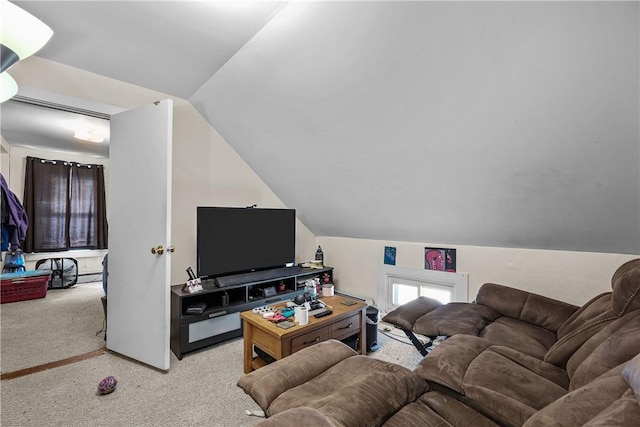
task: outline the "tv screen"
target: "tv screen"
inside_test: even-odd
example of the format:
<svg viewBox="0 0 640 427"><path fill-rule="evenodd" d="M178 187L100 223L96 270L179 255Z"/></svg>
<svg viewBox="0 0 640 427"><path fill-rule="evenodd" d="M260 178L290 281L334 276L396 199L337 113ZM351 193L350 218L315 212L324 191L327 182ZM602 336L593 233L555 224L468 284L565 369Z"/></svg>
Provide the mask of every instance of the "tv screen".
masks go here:
<svg viewBox="0 0 640 427"><path fill-rule="evenodd" d="M295 209L240 208L228 207L197 207L197 275L202 278L227 275L284 266L295 262Z"/></svg>

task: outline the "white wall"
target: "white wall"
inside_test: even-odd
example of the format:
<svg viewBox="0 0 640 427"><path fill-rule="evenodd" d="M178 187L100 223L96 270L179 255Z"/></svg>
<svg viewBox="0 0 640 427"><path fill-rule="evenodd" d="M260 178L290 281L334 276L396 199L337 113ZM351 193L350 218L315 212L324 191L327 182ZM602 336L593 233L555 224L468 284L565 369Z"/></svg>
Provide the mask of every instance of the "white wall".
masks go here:
<svg viewBox="0 0 640 427"><path fill-rule="evenodd" d="M326 264L335 267L334 277L337 290L377 300L378 272L383 262L383 246L395 246L397 250L396 265L424 269L424 247L448 247L457 249L457 271L469 274L469 301L474 299L480 286L486 282L498 283L533 292L575 304L581 305L597 294L611 290L611 277L616 269L626 261L637 258L637 255L501 248L422 243L400 242L330 237L318 237L318 242L322 245Z"/></svg>
<svg viewBox="0 0 640 427"><path fill-rule="evenodd" d="M9 178L10 165L9 162L9 153L10 147L6 140L0 136L0 171L7 181Z"/></svg>
<svg viewBox="0 0 640 427"><path fill-rule="evenodd" d="M173 283L184 282L187 278L185 270L188 266L196 267L196 206L247 206L255 204L259 207L285 207L281 200L273 193L245 162L187 101L174 102L173 177L173 234L173 244L177 250L173 256L172 272ZM300 262L312 259L315 252L315 236L298 220L296 230L296 260Z"/></svg>

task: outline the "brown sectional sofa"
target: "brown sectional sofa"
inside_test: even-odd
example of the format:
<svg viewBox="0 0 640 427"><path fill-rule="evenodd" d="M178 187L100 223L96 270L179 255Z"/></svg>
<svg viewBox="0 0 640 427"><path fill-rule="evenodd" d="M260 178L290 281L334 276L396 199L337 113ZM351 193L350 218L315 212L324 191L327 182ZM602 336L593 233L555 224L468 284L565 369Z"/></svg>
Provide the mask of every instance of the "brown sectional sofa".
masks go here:
<svg viewBox="0 0 640 427"><path fill-rule="evenodd" d="M570 392L585 386L601 375L631 359L640 352L640 311L636 311L614 322L589 339L581 348L572 355L565 369L506 347L493 345L483 338L465 335L457 335L442 343L438 349L421 361L415 372L430 383L433 389L446 390L459 400L502 425L509 426L521 426L538 411Z"/></svg>
<svg viewBox="0 0 640 427"><path fill-rule="evenodd" d="M587 339L611 322L627 313L640 308L640 259L624 263L614 274L611 281L612 291L594 297L583 306L579 307L528 292L492 283L484 284L479 290L474 304L464 303L451 303L444 305L430 298L421 297L387 314L382 320L404 330L431 337L442 335L466 334L482 337L497 345L503 345L552 363L566 363L569 355Z"/></svg>
<svg viewBox="0 0 640 427"><path fill-rule="evenodd" d="M398 326L430 332L424 335L447 335L451 336L427 355L413 371L398 365L360 355L338 341L329 341L312 346L242 377L237 383L269 416L260 426L413 426L577 426L640 426L640 263L640 259L622 265L612 277L612 292L595 297L581 308L537 295L493 284L482 286L475 303L441 306L430 301L411 304L390 316Z"/></svg>

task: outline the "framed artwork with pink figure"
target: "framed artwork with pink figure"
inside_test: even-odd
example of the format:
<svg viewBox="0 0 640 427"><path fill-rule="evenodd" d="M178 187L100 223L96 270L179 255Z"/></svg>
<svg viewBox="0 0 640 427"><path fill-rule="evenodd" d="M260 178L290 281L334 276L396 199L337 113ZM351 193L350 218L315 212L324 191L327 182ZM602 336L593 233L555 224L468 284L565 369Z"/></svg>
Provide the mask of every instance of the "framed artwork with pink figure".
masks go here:
<svg viewBox="0 0 640 427"><path fill-rule="evenodd" d="M456 272L456 249L425 247L425 269L431 270L452 272Z"/></svg>

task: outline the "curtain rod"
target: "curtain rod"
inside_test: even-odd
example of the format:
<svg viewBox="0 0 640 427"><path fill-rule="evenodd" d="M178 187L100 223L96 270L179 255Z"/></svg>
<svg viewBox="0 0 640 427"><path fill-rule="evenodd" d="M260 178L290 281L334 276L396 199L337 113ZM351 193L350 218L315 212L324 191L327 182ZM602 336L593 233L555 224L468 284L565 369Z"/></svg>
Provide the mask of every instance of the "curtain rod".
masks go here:
<svg viewBox="0 0 640 427"><path fill-rule="evenodd" d="M104 167L104 165L96 164L86 164L75 162L60 160L43 159L29 156L27 157L34 160L37 160L44 164L44 163L48 163L57 164L57 162L61 162L64 165L70 164L70 165L78 167L85 167L89 168L94 167L100 168L98 167Z"/></svg>
<svg viewBox="0 0 640 427"><path fill-rule="evenodd" d="M24 103L43 107L57 110L61 111L74 113L96 118L107 120L110 120L110 114L89 110L84 109L52 102L34 98L18 95L16 95L10 100Z"/></svg>

